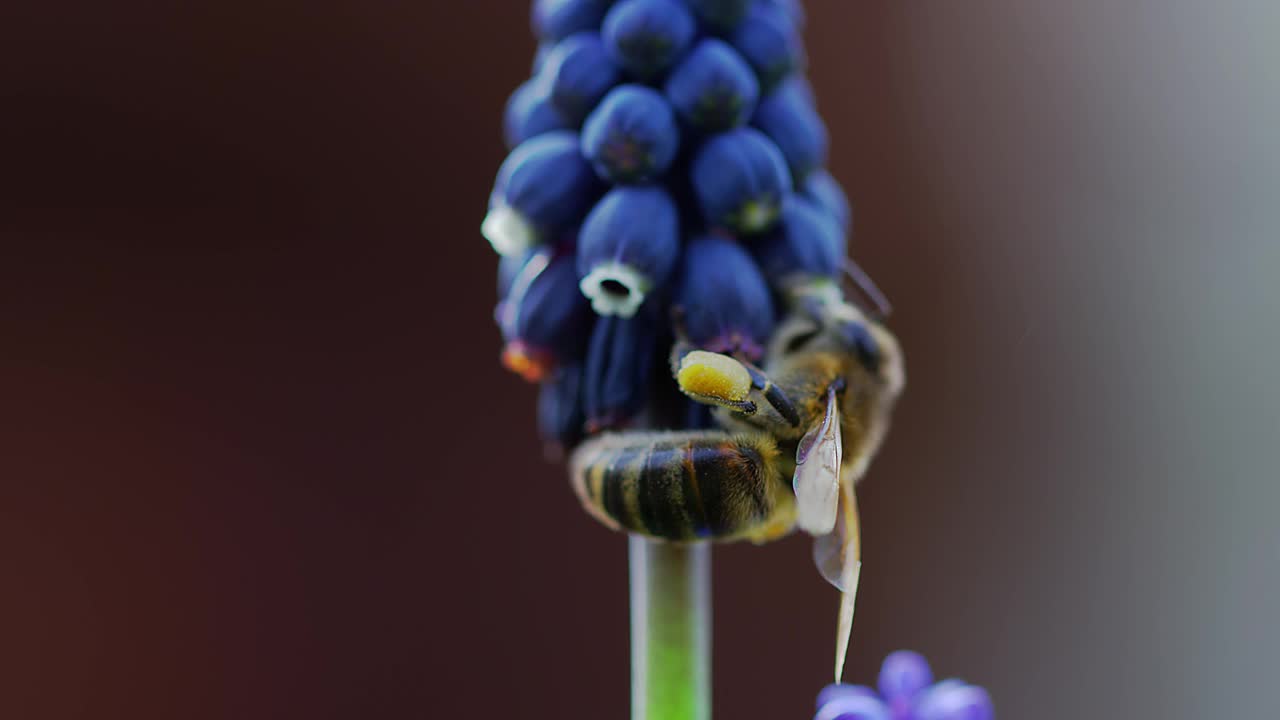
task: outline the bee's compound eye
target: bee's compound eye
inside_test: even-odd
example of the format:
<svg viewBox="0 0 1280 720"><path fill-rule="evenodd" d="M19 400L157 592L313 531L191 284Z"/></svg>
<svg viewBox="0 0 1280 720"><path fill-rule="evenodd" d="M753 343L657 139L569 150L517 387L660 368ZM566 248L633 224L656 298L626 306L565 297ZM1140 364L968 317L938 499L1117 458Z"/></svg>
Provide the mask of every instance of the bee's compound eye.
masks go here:
<svg viewBox="0 0 1280 720"><path fill-rule="evenodd" d="M799 350L810 341L817 336L818 330L797 333L786 340L783 350L787 353L793 353Z"/></svg>
<svg viewBox="0 0 1280 720"><path fill-rule="evenodd" d="M880 354L877 342L863 322L847 322L841 328L842 335L847 344L856 354L860 363L871 373L878 373L880 365Z"/></svg>

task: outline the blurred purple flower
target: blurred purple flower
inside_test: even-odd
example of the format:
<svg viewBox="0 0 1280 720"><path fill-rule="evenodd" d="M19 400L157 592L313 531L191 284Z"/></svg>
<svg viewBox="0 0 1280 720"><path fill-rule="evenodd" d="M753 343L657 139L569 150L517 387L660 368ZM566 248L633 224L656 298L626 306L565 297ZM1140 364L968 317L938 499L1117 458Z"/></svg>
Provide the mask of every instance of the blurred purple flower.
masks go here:
<svg viewBox="0 0 1280 720"><path fill-rule="evenodd" d="M815 720L992 720L994 716L993 704L985 689L952 678L934 684L932 672L926 660L919 654L904 650L890 654L882 664L877 691L865 686L838 684L826 687L818 695Z"/></svg>

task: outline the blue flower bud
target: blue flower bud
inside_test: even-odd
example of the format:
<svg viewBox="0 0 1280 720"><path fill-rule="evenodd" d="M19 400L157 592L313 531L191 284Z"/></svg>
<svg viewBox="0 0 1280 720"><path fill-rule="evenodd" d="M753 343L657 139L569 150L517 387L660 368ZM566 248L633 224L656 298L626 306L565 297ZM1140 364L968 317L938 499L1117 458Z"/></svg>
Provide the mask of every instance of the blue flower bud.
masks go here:
<svg viewBox="0 0 1280 720"><path fill-rule="evenodd" d="M620 72L606 52L600 36L597 32L578 32L564 39L552 49L545 60L541 73L547 79L551 99L557 109L575 125L580 123L605 94L620 81Z"/></svg>
<svg viewBox="0 0 1280 720"><path fill-rule="evenodd" d="M816 107L817 101L816 93L809 78L805 74L795 73L787 79L793 86L795 91L810 105Z"/></svg>
<svg viewBox="0 0 1280 720"><path fill-rule="evenodd" d="M702 20L713 28L721 31L731 29L737 26L745 16L751 0L684 0Z"/></svg>
<svg viewBox="0 0 1280 720"><path fill-rule="evenodd" d="M880 696L867 687L840 684L828 686L818 696L816 720L993 720L994 712L990 697L984 689L953 679L945 680L931 686L932 673L925 659L914 652L900 651L888 656L882 666L879 680Z"/></svg>
<svg viewBox="0 0 1280 720"><path fill-rule="evenodd" d="M555 45L549 42L542 42L536 47L531 69L532 74L536 75L540 73L546 59Z"/></svg>
<svg viewBox="0 0 1280 720"><path fill-rule="evenodd" d="M781 9L788 14L797 29L801 29L805 26L807 18L801 0L767 0L768 3Z"/></svg>
<svg viewBox="0 0 1280 720"><path fill-rule="evenodd" d="M541 385L537 405L537 422L540 434L558 453L577 444L583 438L585 421L582 393L583 369L580 364L559 366Z"/></svg>
<svg viewBox="0 0 1280 720"><path fill-rule="evenodd" d="M860 695L875 698L879 698L874 691L867 687L858 685L852 685L841 683L836 683L825 687L817 696L816 708L820 709L821 707L838 698L853 695Z"/></svg>
<svg viewBox="0 0 1280 720"><path fill-rule="evenodd" d="M583 400L588 432L624 427L644 406L649 390L658 334L658 323L651 312L645 311L628 318L613 316L599 317L592 332L586 356L583 391Z"/></svg>
<svg viewBox="0 0 1280 720"><path fill-rule="evenodd" d="M762 93L766 93L793 71L801 67L804 61L803 46L793 19L783 8L772 3L756 2L752 6L743 22L737 27L731 38L731 42L756 72L759 78Z"/></svg>
<svg viewBox="0 0 1280 720"><path fill-rule="evenodd" d="M734 233L751 234L766 230L776 221L783 199L792 188L792 181L781 152L769 138L755 129L743 128L713 137L704 143L693 160L691 178L697 200L707 224L713 228L725 228Z"/></svg>
<svg viewBox="0 0 1280 720"><path fill-rule="evenodd" d="M909 699L933 683L933 675L927 660L919 654L908 650L902 650L889 654L882 663L877 685L882 696L889 701L905 697Z"/></svg>
<svg viewBox="0 0 1280 720"><path fill-rule="evenodd" d="M777 144L786 160L796 184L802 183L809 173L825 163L828 146L828 137L826 127L811 103L806 100L803 88L791 82L784 82L759 104L751 123L767 134Z"/></svg>
<svg viewBox="0 0 1280 720"><path fill-rule="evenodd" d="M851 694L838 696L820 707L815 715L814 720L895 720L896 716L892 714L882 701L873 695Z"/></svg>
<svg viewBox="0 0 1280 720"><path fill-rule="evenodd" d="M578 290L574 257L566 255L556 257L551 249L543 249L530 259L512 281L508 294L499 307L498 320L506 343L502 358L505 366L530 381L541 381L559 364L577 359L581 355L592 314Z"/></svg>
<svg viewBox="0 0 1280 720"><path fill-rule="evenodd" d="M607 14L601 27L606 49L616 63L641 80L651 79L665 71L688 49L697 32L696 21L686 6L676 0L621 0Z"/></svg>
<svg viewBox="0 0 1280 720"><path fill-rule="evenodd" d="M678 212L674 203L666 191L660 188L619 186L609 191L589 213L580 230L577 250L578 270L583 276L580 285L582 293L591 299L592 306L599 315L633 316L651 290L667 281L680 253Z"/></svg>
<svg viewBox="0 0 1280 720"><path fill-rule="evenodd" d="M749 65L729 44L714 38L702 39L677 65L666 80L664 91L676 111L685 122L699 130L709 132L728 130L744 123L751 117L759 97L759 86L757 78Z"/></svg>
<svg viewBox="0 0 1280 720"><path fill-rule="evenodd" d="M759 359L774 327L774 314L769 287L754 260L740 244L727 238L707 235L688 242L683 253L681 270L675 293L675 306L681 309L683 328L689 341L701 349L727 354L740 353L752 360Z"/></svg>
<svg viewBox="0 0 1280 720"><path fill-rule="evenodd" d="M993 720L994 710L989 694L983 688L966 684L957 680L945 680L924 691L914 707L914 720Z"/></svg>
<svg viewBox="0 0 1280 720"><path fill-rule="evenodd" d="M754 254L770 284L779 290L793 287L796 283L820 278L834 280L842 269L846 254L843 236L835 222L806 200L792 194L784 202L779 221L774 230L754 244Z"/></svg>
<svg viewBox="0 0 1280 720"><path fill-rule="evenodd" d="M610 5L613 0L535 0L532 7L531 19L534 32L543 41L557 42L576 32L598 29Z"/></svg>
<svg viewBox="0 0 1280 720"><path fill-rule="evenodd" d="M810 173L805 180L802 190L804 197L835 219L846 235L851 231L852 211L846 194L840 184L828 171L820 168Z"/></svg>
<svg viewBox="0 0 1280 720"><path fill-rule="evenodd" d="M565 131L553 131L537 136L516 147L500 167L490 203L491 207L481 227L481 232L501 255L518 254L558 231L570 227L578 221L595 196L597 180L589 165L580 154L578 134Z"/></svg>
<svg viewBox="0 0 1280 720"><path fill-rule="evenodd" d="M517 254L500 256L498 267L498 280L497 285L499 302L498 313L500 314L502 306L501 304L508 294L515 280L528 262L539 253L539 249L531 248Z"/></svg>
<svg viewBox="0 0 1280 720"><path fill-rule="evenodd" d="M527 140L550 131L572 129L572 125L552 104L547 84L535 78L525 82L516 89L509 98L504 111L504 136L509 150Z"/></svg>
<svg viewBox="0 0 1280 720"><path fill-rule="evenodd" d="M586 120L582 134L582 151L602 179L618 183L643 183L666 171L671 164L679 147L680 137L673 111L663 96L652 89L639 85L624 85L611 90Z"/></svg>

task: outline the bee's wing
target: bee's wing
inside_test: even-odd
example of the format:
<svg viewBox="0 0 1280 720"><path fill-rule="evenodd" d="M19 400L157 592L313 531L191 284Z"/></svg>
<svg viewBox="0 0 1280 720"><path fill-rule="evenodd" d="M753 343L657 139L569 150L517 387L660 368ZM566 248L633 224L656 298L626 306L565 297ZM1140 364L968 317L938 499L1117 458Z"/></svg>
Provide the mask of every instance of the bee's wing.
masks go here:
<svg viewBox="0 0 1280 720"><path fill-rule="evenodd" d="M815 538L813 551L815 563L823 577L842 592L838 619L835 676L837 682L841 681L853 618L856 593L861 565L860 558L860 538L858 514L852 479L841 484L837 517L834 530L829 534Z"/></svg>
<svg viewBox="0 0 1280 720"><path fill-rule="evenodd" d="M807 431L798 445L793 483L797 504L797 526L812 535L819 536L831 533L836 526L838 501L840 492L840 472L843 454L840 421L835 388L828 388L826 409L822 420Z"/></svg>

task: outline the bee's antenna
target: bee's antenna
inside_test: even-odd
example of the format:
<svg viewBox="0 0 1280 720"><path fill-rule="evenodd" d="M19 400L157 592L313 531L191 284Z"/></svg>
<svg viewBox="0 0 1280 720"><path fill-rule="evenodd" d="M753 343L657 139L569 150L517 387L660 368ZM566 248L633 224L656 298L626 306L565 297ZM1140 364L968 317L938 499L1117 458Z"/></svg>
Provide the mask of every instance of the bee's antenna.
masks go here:
<svg viewBox="0 0 1280 720"><path fill-rule="evenodd" d="M867 309L871 311L880 319L888 318L892 312L892 306L886 296L863 269L854 261L850 258L846 258L844 265L844 273L849 282L858 290L862 297L871 306Z"/></svg>

